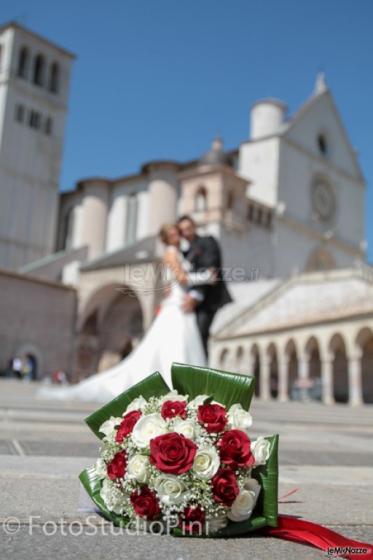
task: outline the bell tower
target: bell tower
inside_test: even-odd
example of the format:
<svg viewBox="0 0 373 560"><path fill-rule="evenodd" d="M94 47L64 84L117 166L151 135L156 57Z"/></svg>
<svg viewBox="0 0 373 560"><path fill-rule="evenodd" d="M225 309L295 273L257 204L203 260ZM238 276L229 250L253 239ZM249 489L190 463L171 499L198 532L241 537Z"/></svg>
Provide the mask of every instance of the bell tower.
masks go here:
<svg viewBox="0 0 373 560"><path fill-rule="evenodd" d="M57 201L71 68L74 55L14 22L0 26L0 267L17 269L52 252L54 247Z"/></svg>
<svg viewBox="0 0 373 560"><path fill-rule="evenodd" d="M235 171L228 163L221 138L215 138L210 149L201 159L197 167L180 175L181 189L181 197L179 203L179 215L186 214L191 215L201 230L219 237L221 227L231 231L244 231L247 223L247 202L246 191L249 181L238 176Z"/></svg>

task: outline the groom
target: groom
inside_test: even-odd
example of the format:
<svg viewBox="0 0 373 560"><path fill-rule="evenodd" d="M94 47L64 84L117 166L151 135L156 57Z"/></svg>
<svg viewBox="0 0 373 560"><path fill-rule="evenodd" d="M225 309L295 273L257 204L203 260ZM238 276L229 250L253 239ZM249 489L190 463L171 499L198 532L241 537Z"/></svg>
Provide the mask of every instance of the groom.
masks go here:
<svg viewBox="0 0 373 560"><path fill-rule="evenodd" d="M197 321L203 344L206 355L208 355L208 343L210 327L217 311L226 304L231 302L232 300L222 276L222 263L220 247L217 241L211 236L198 236L196 229L196 225L194 221L190 216L184 215L179 218L178 225L182 237L188 242L189 246L187 250L183 252L185 258L192 264L193 272L196 272L211 268L216 270L216 281L214 284L195 287L191 288L185 297L183 308L185 312L196 312Z"/></svg>

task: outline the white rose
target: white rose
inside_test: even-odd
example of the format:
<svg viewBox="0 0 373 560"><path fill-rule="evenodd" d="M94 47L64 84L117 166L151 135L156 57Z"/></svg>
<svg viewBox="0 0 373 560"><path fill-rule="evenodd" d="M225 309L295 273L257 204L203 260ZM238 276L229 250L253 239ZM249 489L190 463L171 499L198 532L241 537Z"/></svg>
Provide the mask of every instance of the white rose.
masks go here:
<svg viewBox="0 0 373 560"><path fill-rule="evenodd" d="M206 399L211 398L207 395L199 395L189 402L188 406L192 409L196 409L206 401Z"/></svg>
<svg viewBox="0 0 373 560"><path fill-rule="evenodd" d="M217 516L209 518L206 519L206 531L208 534L212 534L226 527L228 522L228 518L224 515L223 516L222 514Z"/></svg>
<svg viewBox="0 0 373 560"><path fill-rule="evenodd" d="M141 448L145 448L149 446L150 440L160 435L167 433L167 427L166 423L163 419L159 413L153 413L148 415L143 416L138 420L133 429L132 436L132 440L137 447Z"/></svg>
<svg viewBox="0 0 373 560"><path fill-rule="evenodd" d="M102 458L99 458L96 462L95 466L95 470L98 477L101 478L105 478L107 475L107 469L106 464Z"/></svg>
<svg viewBox="0 0 373 560"><path fill-rule="evenodd" d="M255 466L264 465L268 459L270 454L270 441L261 436L251 443L251 450L254 456L255 460Z"/></svg>
<svg viewBox="0 0 373 560"><path fill-rule="evenodd" d="M137 454L132 457L128 463L127 468L127 474L128 478L137 480L139 483L143 483L147 482L149 474L149 460L147 456Z"/></svg>
<svg viewBox="0 0 373 560"><path fill-rule="evenodd" d="M141 396L136 398L127 406L125 413L126 414L129 412L136 410L142 410L147 403L147 401Z"/></svg>
<svg viewBox="0 0 373 560"><path fill-rule="evenodd" d="M230 407L228 414L228 418L229 426L232 428L241 430L248 434L249 429L252 425L252 418L251 414L242 407L241 404L235 404Z"/></svg>
<svg viewBox="0 0 373 560"><path fill-rule="evenodd" d="M113 482L108 479L104 479L100 493L102 499L109 510L117 514L121 514L126 504L126 497L120 489Z"/></svg>
<svg viewBox="0 0 373 560"><path fill-rule="evenodd" d="M111 416L109 420L105 421L99 428L99 432L103 433L107 438L112 438L115 436L116 428L122 422L122 418L120 417L115 417Z"/></svg>
<svg viewBox="0 0 373 560"><path fill-rule="evenodd" d="M211 479L216 473L219 467L220 463L220 459L218 454L215 448L211 446L207 447L203 447L198 449L195 457L192 469L196 477L205 480Z"/></svg>
<svg viewBox="0 0 373 560"><path fill-rule="evenodd" d="M190 420L184 420L180 418L175 418L174 422L173 423L173 431L176 431L175 432L183 435L187 438L194 440L197 434L198 427Z"/></svg>
<svg viewBox="0 0 373 560"><path fill-rule="evenodd" d="M155 481L154 486L155 489L161 502L166 505L172 505L180 503L186 499L188 491L187 487L183 481L179 477L172 475L159 475Z"/></svg>
<svg viewBox="0 0 373 560"><path fill-rule="evenodd" d="M260 486L258 482L254 479L247 479L244 485L244 487L236 498L231 507L231 509L228 513L228 518L234 522L238 522L246 520L250 518L254 509L260 490Z"/></svg>
<svg viewBox="0 0 373 560"><path fill-rule="evenodd" d="M176 390L172 390L174 391L171 391L165 395L160 399L160 404L162 404L167 401L185 401L188 399L188 395L179 395L177 391Z"/></svg>

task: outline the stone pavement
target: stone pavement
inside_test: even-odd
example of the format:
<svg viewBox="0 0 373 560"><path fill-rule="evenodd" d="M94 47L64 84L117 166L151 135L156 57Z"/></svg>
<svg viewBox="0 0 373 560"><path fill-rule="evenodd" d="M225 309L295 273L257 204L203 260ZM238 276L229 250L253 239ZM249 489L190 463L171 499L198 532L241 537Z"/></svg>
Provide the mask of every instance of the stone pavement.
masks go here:
<svg viewBox="0 0 373 560"><path fill-rule="evenodd" d="M162 536L114 534L117 530L87 509L87 501L77 478L80 471L95 460L99 445L82 420L98 406L84 403L57 403L35 398L36 385L0 380L0 557L18 560L61 558L126 560L149 559L180 560L209 559L217 555L231 559L314 559L326 557L322 552L295 544L268 538L255 537L225 540L203 539L178 539ZM317 403L267 403L255 402L252 408L254 418L253 435L280 433L280 508L281 513L296 515L324 524L352 538L373 542L373 406L354 409L342 405L327 408ZM281 497L296 488L297 492L286 498Z"/></svg>

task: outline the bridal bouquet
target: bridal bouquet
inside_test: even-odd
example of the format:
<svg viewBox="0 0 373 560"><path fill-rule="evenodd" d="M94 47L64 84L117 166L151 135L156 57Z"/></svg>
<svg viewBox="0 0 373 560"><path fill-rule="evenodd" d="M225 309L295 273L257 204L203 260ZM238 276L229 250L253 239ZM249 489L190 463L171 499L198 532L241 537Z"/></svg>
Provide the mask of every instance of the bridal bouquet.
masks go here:
<svg viewBox="0 0 373 560"><path fill-rule="evenodd" d="M179 535L225 536L242 534L266 526L277 526L277 436L251 438L252 417L248 411L253 392L253 377L179 364L172 364L172 377L174 390L170 390L158 373L153 374L86 419L88 424L102 441L100 456L96 464L82 473L80 478L87 491L104 516L120 526L144 528Z"/></svg>

